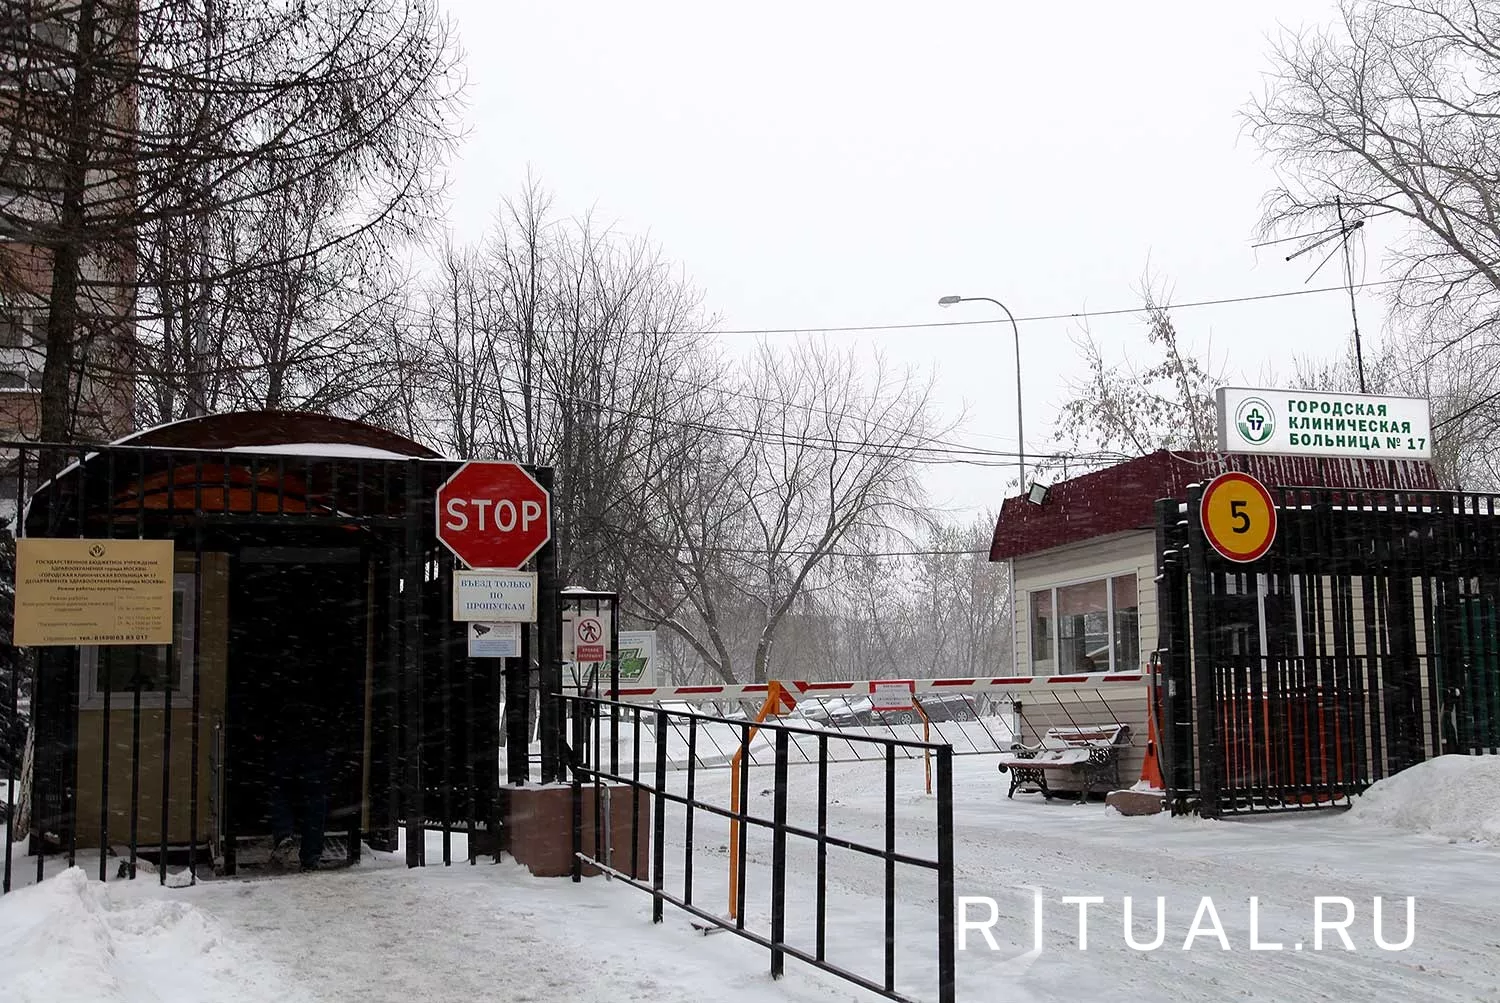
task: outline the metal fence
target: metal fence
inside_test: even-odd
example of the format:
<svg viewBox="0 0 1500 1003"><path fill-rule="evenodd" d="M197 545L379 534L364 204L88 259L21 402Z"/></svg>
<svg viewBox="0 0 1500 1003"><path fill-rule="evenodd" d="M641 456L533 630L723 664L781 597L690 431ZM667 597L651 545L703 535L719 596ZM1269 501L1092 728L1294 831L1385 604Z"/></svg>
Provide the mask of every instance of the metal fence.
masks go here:
<svg viewBox="0 0 1500 1003"><path fill-rule="evenodd" d="M832 736L824 731L631 704L579 695L565 695L572 766L574 881L593 868L652 895L654 921L661 922L666 904L684 911L704 930L726 930L769 950L771 975L781 977L788 956L892 1000L915 1000L898 970L897 944L913 942L898 925L898 876L926 875L935 914L936 998L942 1003L955 1001L953 750L949 746L871 735ZM880 944L878 971L859 970L831 960L829 945L829 850L851 854L879 865L882 920L867 942ZM668 743L651 737L682 733L690 750L695 750L701 736L716 730L738 733L740 749L749 749L758 736L769 736L771 759L754 767L756 777L769 770L769 813L750 811L748 797L713 799L703 793L709 777L691 751L679 772L669 770ZM843 741L875 750L868 765L884 772L884 812L879 841L870 842L836 831L830 822L832 746ZM936 776L934 850L926 855L902 849L898 843L897 766L901 758L932 754ZM789 799L794 746L805 743L816 769L811 820L794 820ZM726 863L704 831L711 825L728 826L728 878L726 911L721 914L705 905L703 875ZM613 788L629 792L628 864L618 862L608 792ZM748 846L752 831L770 837L770 864L754 893ZM752 758L736 756L733 787L743 794L750 789ZM764 923L747 922L747 907L753 895L769 904ZM796 897L796 916L812 916L799 935L788 932L789 906ZM788 862L794 846L811 853L811 873ZM681 827L680 845L668 847L668 812ZM624 747L616 748L610 735L625 735Z"/></svg>
<svg viewBox="0 0 1500 1003"><path fill-rule="evenodd" d="M1344 803L1376 781L1433 756L1500 752L1500 499L1488 494L1273 487L1280 525L1273 550L1253 564L1235 564L1219 557L1208 545L1197 519L1201 489L1191 490L1186 504L1164 501L1158 507L1160 649L1166 692L1165 774L1173 811L1224 812L1281 811Z"/></svg>

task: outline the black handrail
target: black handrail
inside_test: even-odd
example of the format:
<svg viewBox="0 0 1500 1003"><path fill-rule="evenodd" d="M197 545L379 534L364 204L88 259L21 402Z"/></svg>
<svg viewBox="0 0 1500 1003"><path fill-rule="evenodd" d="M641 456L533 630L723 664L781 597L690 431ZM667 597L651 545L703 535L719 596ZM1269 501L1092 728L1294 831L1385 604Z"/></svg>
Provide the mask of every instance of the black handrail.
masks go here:
<svg viewBox="0 0 1500 1003"><path fill-rule="evenodd" d="M930 872L935 876L939 1003L956 1001L953 798L953 749L949 745L875 736L839 735L838 740L866 743L885 753L874 759L885 771L882 845L872 845L829 832L828 733L771 721L755 724L744 720L616 701L585 695L562 695L572 729L568 743L572 793L573 880L579 881L588 867L652 895L652 922L662 922L666 903L690 915L701 927L727 930L768 950L772 977L782 977L787 956L861 987L885 999L915 1003L915 998L898 986L896 890L898 867ZM733 919L718 915L693 902L694 820L701 813L771 833L770 919L763 928L747 922L745 903L748 884L746 838L738 840L739 878ZM881 860L883 867L883 947L879 972L857 972L828 961L826 946L828 892L827 851L831 846ZM738 805L713 804L698 797L696 739L705 723L737 729L742 750L750 746L752 728L770 735L775 754L772 764L772 809L769 818L750 812L748 796ZM898 849L895 812L897 749L931 753L936 762L936 856L929 858ZM786 933L789 841L802 839L817 847L815 943L798 944ZM593 846L585 846L585 787L592 787L596 821L603 787L627 788L632 799L629 866L614 864L597 820L593 828ZM817 822L815 831L788 820L788 768L796 735L814 736L818 745ZM666 886L666 813L671 806L684 812L683 868L680 893ZM683 793L669 789L667 737L686 730L688 747ZM601 739L617 733L621 716L631 720L634 758L627 769ZM648 874L640 874L640 815L642 798L650 798L651 860ZM642 777L641 735L648 722L656 738L650 782ZM745 791L750 765L749 756L740 756L740 790Z"/></svg>

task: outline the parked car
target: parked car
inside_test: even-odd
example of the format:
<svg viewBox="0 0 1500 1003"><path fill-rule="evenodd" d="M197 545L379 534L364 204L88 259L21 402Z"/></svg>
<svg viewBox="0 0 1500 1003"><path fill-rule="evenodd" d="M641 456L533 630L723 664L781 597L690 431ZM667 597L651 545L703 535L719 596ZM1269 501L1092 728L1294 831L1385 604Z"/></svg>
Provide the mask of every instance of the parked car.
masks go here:
<svg viewBox="0 0 1500 1003"><path fill-rule="evenodd" d="M815 726L833 728L860 727L870 722L870 701L866 698L854 698L832 697L824 699L806 698L800 701L795 709L787 716L804 720Z"/></svg>
<svg viewBox="0 0 1500 1003"><path fill-rule="evenodd" d="M929 693L919 695L917 699L930 722L967 721L975 720L977 704L973 699L962 694ZM910 710L894 711L874 715L878 723L907 725L921 723L922 713L914 708Z"/></svg>
<svg viewBox="0 0 1500 1003"><path fill-rule="evenodd" d="M818 724L836 728L907 725L919 724L922 720L922 712L916 709L881 712L874 710L869 697L855 698L836 698L820 701L804 701L798 708L799 716ZM917 697L930 722L969 721L976 719L976 705L972 699L960 694L941 694L927 693Z"/></svg>

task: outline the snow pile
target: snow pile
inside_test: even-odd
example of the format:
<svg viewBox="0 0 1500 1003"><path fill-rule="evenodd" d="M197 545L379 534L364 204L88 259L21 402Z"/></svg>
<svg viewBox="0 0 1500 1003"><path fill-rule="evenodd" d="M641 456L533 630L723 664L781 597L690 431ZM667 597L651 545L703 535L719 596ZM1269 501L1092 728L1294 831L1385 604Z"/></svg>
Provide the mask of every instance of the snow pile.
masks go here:
<svg viewBox="0 0 1500 1003"><path fill-rule="evenodd" d="M1354 804L1349 816L1364 824L1379 825L1408 831L1467 840L1500 842L1500 756L1445 755L1414 766L1372 785Z"/></svg>
<svg viewBox="0 0 1500 1003"><path fill-rule="evenodd" d="M123 889L93 881L80 869L72 868L53 879L0 898L0 986L7 1003L54 1003L65 1000L86 1000L96 1003L148 1000L237 1002L268 999L305 1001L262 963L251 967L228 943L216 921L187 902L148 897L141 887Z"/></svg>

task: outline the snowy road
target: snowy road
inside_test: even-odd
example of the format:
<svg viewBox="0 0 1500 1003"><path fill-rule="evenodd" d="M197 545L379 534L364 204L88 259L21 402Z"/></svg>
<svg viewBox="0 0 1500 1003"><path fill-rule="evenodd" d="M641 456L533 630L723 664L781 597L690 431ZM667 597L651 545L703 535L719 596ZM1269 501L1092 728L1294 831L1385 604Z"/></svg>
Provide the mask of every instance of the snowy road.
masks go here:
<svg viewBox="0 0 1500 1003"><path fill-rule="evenodd" d="M1241 821L1122 817L1099 806L1021 796L1009 802L990 758L958 758L955 770L956 894L994 898L1003 915L991 931L999 951L974 932L958 959L958 999L1026 1003L1030 1001L1334 1000L1500 1001L1500 846L1413 834L1370 824L1355 813L1324 812ZM879 863L830 857L831 908L830 955L842 962L879 974L883 941ZM921 998L935 998L935 880L915 872L899 877L897 983ZM882 839L884 774L872 765L843 764L830 768L831 831L877 845ZM930 857L934 844L933 802L922 792L922 766L913 763L898 769L899 850ZM1315 899L1321 896L1351 899L1356 921L1347 929L1353 952L1330 930L1315 951ZM750 842L749 918L764 919L770 841L757 834ZM1404 940L1406 897L1414 897L1415 938L1404 952L1381 951L1372 934L1374 899L1382 897L1384 941ZM1230 947L1208 934L1182 949L1204 896L1211 897ZM1132 899L1136 943L1155 940L1157 896L1164 898L1165 942L1157 950L1132 950L1123 932L1124 899ZM813 852L793 842L788 860L804 882L790 891L795 906L810 907ZM789 808L793 822L811 822L813 781L793 770ZM1022 886L1040 888L1043 901L1043 950L1030 966L1012 961L1033 945L1034 894ZM694 875L695 893L722 910L725 884L722 872ZM1087 948L1079 950L1079 906L1063 904L1064 896L1100 896L1104 902L1090 905ZM1251 950L1250 897L1258 898L1257 941L1283 950ZM1494 811L1494 792L1500 789L1500 759L1484 763L1495 782L1483 803ZM1343 917L1343 906L1328 904L1323 915L1332 923ZM698 839L722 830L698 819ZM811 940L811 920L788 926ZM752 775L752 799L770 779Z"/></svg>

